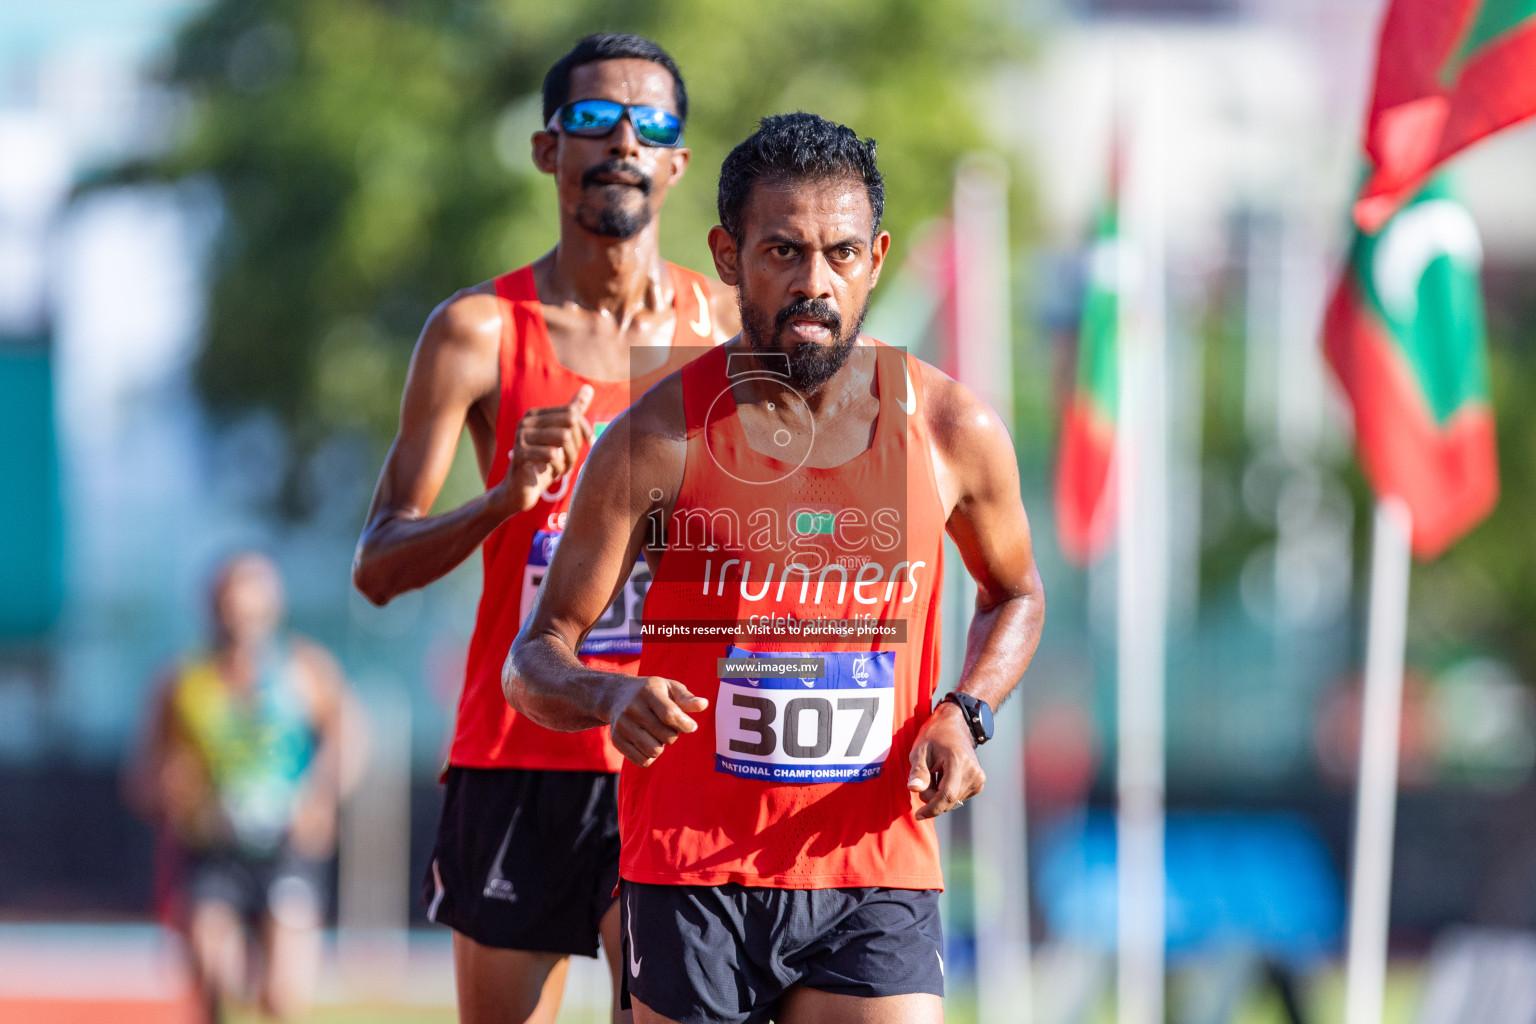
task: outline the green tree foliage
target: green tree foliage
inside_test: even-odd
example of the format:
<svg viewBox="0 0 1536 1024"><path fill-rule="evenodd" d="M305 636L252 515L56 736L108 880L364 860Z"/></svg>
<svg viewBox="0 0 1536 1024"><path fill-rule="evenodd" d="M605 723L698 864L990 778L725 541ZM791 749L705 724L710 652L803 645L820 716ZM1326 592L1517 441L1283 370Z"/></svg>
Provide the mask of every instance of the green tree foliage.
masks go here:
<svg viewBox="0 0 1536 1024"><path fill-rule="evenodd" d="M225 216L211 278L205 342L195 372L200 393L217 416L264 406L280 415L302 451L337 430L360 429L383 441L391 435L410 346L432 306L461 288L522 264L550 248L558 232L552 185L531 166L528 137L540 126L538 90L548 66L582 34L600 30L636 31L659 40L679 62L690 85L692 167L663 216L663 251L686 266L711 268L704 236L714 221L715 180L721 159L765 114L803 108L840 120L877 139L888 184L887 222L899 252L911 229L947 203L954 161L982 139L975 116L980 77L1002 50L1004 33L982 0L777 0L770 2L547 0L217 0L179 37L168 78L191 102L191 123L181 146L155 169L158 176L211 179L222 198Z"/></svg>

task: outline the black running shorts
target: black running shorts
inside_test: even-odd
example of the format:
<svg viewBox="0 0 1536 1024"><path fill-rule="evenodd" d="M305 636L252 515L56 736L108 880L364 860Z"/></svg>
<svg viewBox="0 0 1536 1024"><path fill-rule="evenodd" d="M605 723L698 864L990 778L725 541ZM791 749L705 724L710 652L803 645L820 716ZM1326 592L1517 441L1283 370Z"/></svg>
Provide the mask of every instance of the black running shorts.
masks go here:
<svg viewBox="0 0 1536 1024"><path fill-rule="evenodd" d="M221 902L230 906L243 918L254 924L266 916L297 927L317 927L321 922L326 903L325 864L302 857L284 848L269 854L259 855L237 850L194 851L189 854L187 889L191 903Z"/></svg>
<svg viewBox="0 0 1536 1024"><path fill-rule="evenodd" d="M445 799L433 854L421 891L430 918L488 947L597 956L600 920L612 905L618 873L617 775L612 773L451 767L447 774Z"/></svg>
<svg viewBox="0 0 1536 1024"><path fill-rule="evenodd" d="M624 881L621 893L626 1008L631 996L654 1011L683 1024L758 1024L769 1019L782 996L795 985L862 998L920 993L943 995L942 936L936 890L857 888L806 890L753 888L732 884L716 887L655 885Z"/></svg>

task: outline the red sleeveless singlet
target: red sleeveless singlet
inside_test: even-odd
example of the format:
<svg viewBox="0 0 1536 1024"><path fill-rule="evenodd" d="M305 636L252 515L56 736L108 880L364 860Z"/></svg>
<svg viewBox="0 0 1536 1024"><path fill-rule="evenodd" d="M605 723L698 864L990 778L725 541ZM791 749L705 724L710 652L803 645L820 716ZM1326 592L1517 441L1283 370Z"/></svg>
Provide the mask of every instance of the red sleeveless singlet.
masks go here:
<svg viewBox="0 0 1536 1024"><path fill-rule="evenodd" d="M574 734L549 731L510 709L501 689L502 666L562 532L575 480L587 453L584 448L573 471L554 484L534 508L508 518L483 543L483 589L469 651L449 763L465 767L617 772L624 759L611 746L606 726ZM634 381L597 381L563 367L552 347L530 265L500 277L493 282L502 307L499 402L494 459L485 485L492 488L506 473L518 423L530 408L566 405L584 383L595 389L586 415L598 433L642 391L714 342L706 277L669 263L676 316L673 357L656 370ZM639 656L639 644L630 638L630 624L638 621L651 573L639 562L629 582L582 647L582 660L604 668L633 672Z"/></svg>
<svg viewBox="0 0 1536 1024"><path fill-rule="evenodd" d="M715 348L680 371L688 435L684 475L644 611L646 635L638 672L677 679L710 702L695 733L682 736L647 769L624 763L620 780L621 876L635 882L807 889L858 886L926 889L943 887L933 823L914 819L915 800L906 787L911 746L931 707L938 672L943 514L919 403L917 362L879 343L853 351L872 354L879 410L869 448L837 468L795 468L749 446L730 387L739 361L754 356ZM797 635L768 642L751 636L682 642L657 638L661 629L702 621L794 624ZM813 627L818 619L905 629L905 638L838 637ZM764 657L777 660L771 669L750 667Z"/></svg>

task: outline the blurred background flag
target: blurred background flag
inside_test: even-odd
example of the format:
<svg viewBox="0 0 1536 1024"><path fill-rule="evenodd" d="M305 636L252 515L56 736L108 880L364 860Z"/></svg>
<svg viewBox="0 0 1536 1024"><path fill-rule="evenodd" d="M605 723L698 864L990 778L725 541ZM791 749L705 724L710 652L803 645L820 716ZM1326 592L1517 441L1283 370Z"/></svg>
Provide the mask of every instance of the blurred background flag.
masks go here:
<svg viewBox="0 0 1536 1024"><path fill-rule="evenodd" d="M1087 259L1085 295L1079 329L1073 389L1064 403L1055 487L1055 500L1058 535L1064 554L1077 565L1088 565L1104 553L1114 529L1114 492L1112 471L1118 415L1118 337L1120 300L1117 273L1119 234L1118 202L1113 190L1099 216Z"/></svg>
<svg viewBox="0 0 1536 1024"><path fill-rule="evenodd" d="M1490 400L1480 269L1482 251L1476 224L1442 177L1435 179L1375 234L1357 231L1348 262L1329 306L1325 324L1325 354L1352 402L1360 461L1376 493L1401 497L1411 513L1413 553L1424 559L1438 555L1484 518L1495 506L1499 490L1494 421Z"/></svg>
<svg viewBox="0 0 1536 1024"><path fill-rule="evenodd" d="M1437 556L1488 515L1498 498L1498 476L1479 277L1482 249L1475 222L1440 180L1424 184L1438 166L1476 141L1535 114L1536 2L1529 0L1392 0L1384 15L1364 147L1373 168L1352 209L1359 233L1324 322L1324 351L1352 402L1360 461L1378 498L1374 526L1346 973L1345 1024L1378 1024L1382 1020L1391 892L1411 551L1423 558Z"/></svg>
<svg viewBox="0 0 1536 1024"><path fill-rule="evenodd" d="M1536 63L1536 0L1392 0L1382 26L1374 94L1366 127L1365 148L1375 168L1354 206L1355 221L1365 232L1379 232L1389 217L1423 184L1437 166L1479 139L1536 113L1536 76L1529 72Z"/></svg>

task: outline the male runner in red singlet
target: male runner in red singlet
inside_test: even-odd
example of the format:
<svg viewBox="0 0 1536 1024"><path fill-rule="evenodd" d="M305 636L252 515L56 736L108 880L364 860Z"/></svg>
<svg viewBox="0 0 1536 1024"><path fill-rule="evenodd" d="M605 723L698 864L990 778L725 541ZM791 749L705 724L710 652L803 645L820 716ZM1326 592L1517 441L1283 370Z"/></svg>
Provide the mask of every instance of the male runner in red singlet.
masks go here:
<svg viewBox="0 0 1536 1024"><path fill-rule="evenodd" d="M549 578L515 644L504 685L512 706L552 729L607 727L626 759L619 785L627 988L638 1020L717 1024L941 1021L942 959L936 900L942 881L932 818L982 790L983 775L973 748L991 735L991 714L1024 672L1038 641L1044 610L1010 438L999 418L972 393L933 368L857 333L891 239L878 229L884 196L873 147L846 128L805 113L771 117L723 163L712 248L721 279L738 287L743 336L700 357L644 395L595 445ZM579 662L578 647L642 550L652 571L638 678ZM947 530L979 588L963 672L936 708L942 540Z"/></svg>
<svg viewBox="0 0 1536 1024"><path fill-rule="evenodd" d="M533 161L554 178L561 216L558 245L532 265L456 294L432 314L417 345L402 403L400 430L384 465L354 565L354 583L375 604L441 577L484 544L484 584L449 761L444 811L424 894L432 919L452 926L461 1019L470 1024L555 1020L570 953L595 957L600 933L613 971L618 970L616 773L622 761L602 728L571 735L550 732L508 709L498 685L503 661L564 528L570 490L590 442L630 401L632 372L639 387L672 371L687 356L734 333L737 309L730 289L660 258L657 217L668 191L684 173L690 153L681 144L687 105L684 83L672 59L652 41L628 35L587 36L551 68L542 86L546 129L532 136ZM638 617L649 573L639 565L580 653L605 669L633 672L639 652L628 627ZM456 510L428 516L467 425L488 490Z"/></svg>

